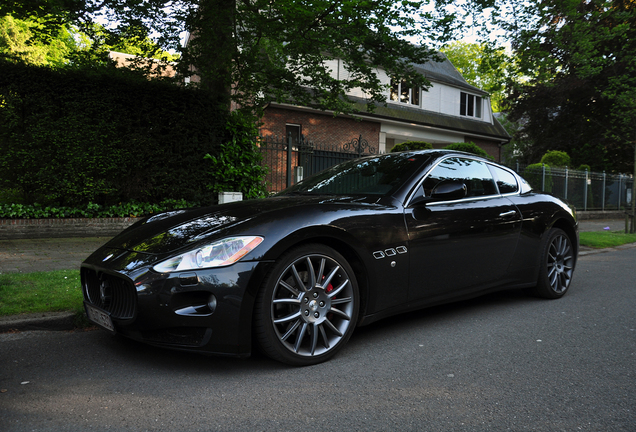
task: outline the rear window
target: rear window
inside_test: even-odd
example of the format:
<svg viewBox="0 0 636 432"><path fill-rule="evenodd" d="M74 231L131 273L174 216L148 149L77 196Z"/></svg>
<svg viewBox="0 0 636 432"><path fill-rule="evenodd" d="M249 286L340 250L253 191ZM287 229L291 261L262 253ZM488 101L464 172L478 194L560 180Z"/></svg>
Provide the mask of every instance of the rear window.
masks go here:
<svg viewBox="0 0 636 432"><path fill-rule="evenodd" d="M501 194L514 193L518 191L518 185L516 177L508 171L493 165L490 166L494 173L496 180L497 185Z"/></svg>

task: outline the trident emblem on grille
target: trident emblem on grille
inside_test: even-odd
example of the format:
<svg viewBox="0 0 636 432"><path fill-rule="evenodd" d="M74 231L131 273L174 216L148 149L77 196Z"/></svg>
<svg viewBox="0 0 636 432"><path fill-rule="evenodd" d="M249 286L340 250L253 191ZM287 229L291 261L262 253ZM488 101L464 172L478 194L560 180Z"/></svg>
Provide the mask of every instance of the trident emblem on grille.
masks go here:
<svg viewBox="0 0 636 432"><path fill-rule="evenodd" d="M105 307L110 300L111 298L111 293L110 286L108 282L109 281L102 281L100 285L100 296L102 303L103 306Z"/></svg>

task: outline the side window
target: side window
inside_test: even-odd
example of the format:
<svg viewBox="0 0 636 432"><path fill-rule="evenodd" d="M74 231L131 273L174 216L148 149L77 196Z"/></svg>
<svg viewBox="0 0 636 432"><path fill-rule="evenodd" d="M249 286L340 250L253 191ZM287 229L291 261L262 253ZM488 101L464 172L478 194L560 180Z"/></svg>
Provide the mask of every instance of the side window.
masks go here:
<svg viewBox="0 0 636 432"><path fill-rule="evenodd" d="M501 194L514 193L518 191L518 186L516 178L513 174L506 170L500 168L490 164L490 167L494 173L496 180L497 185Z"/></svg>
<svg viewBox="0 0 636 432"><path fill-rule="evenodd" d="M447 158L437 165L427 177L423 183L424 192L426 196L430 196L433 189L440 183L447 180L460 180L467 186L467 197L475 197L493 195L498 195L496 186L489 169L485 163L480 161L461 158Z"/></svg>

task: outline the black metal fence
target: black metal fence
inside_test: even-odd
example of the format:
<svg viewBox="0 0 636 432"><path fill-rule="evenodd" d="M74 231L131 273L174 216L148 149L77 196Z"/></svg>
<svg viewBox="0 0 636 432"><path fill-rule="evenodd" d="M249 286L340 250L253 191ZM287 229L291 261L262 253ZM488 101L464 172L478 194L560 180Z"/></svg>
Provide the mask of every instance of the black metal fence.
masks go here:
<svg viewBox="0 0 636 432"><path fill-rule="evenodd" d="M342 144L326 144L305 140L302 136L295 143L291 136L286 139L274 136L261 137L260 148L263 155L263 164L268 167L267 182L269 192L278 192L308 176L312 175L339 163L366 155L377 153L377 149L370 146L368 142L360 136ZM634 198L634 179L631 175L613 174L573 170L565 168L552 168L545 166L538 168L517 164L512 168L529 181L533 188L551 193L570 202L580 210L618 210L629 209Z"/></svg>
<svg viewBox="0 0 636 432"><path fill-rule="evenodd" d="M360 136L342 144L331 144L317 143L309 140L305 140L303 136L295 143L291 136L286 139L274 136L261 137L260 147L263 158L263 164L269 168L266 180L270 192L278 192L306 177L310 176L334 165L366 155L377 153L377 149L369 145L368 141Z"/></svg>

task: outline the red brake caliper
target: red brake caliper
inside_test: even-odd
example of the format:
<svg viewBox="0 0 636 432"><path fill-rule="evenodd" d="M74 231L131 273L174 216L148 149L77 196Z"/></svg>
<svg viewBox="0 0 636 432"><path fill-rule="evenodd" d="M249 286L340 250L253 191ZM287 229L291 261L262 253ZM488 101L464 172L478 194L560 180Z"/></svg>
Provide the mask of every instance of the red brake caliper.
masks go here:
<svg viewBox="0 0 636 432"><path fill-rule="evenodd" d="M334 290L334 288L332 284L331 283L325 288L325 292L328 294ZM322 278L323 282L326 277L324 276L323 276Z"/></svg>
<svg viewBox="0 0 636 432"><path fill-rule="evenodd" d="M334 288L332 284L331 283L325 288L325 292L328 294L334 290ZM329 313L327 316L328 319L331 320L333 315L332 313ZM336 296L335 296L331 299L335 299ZM325 276L323 276L323 281L325 278Z"/></svg>

